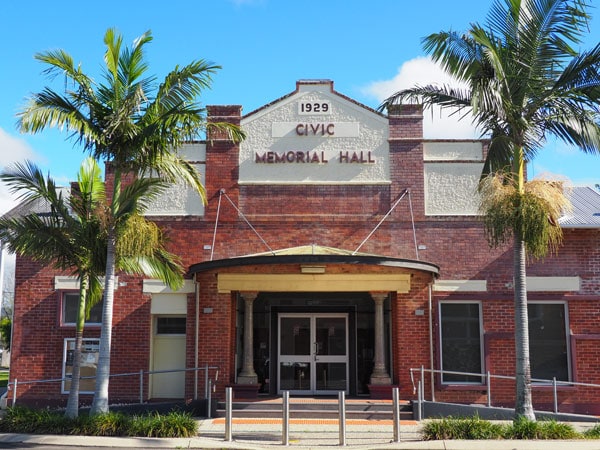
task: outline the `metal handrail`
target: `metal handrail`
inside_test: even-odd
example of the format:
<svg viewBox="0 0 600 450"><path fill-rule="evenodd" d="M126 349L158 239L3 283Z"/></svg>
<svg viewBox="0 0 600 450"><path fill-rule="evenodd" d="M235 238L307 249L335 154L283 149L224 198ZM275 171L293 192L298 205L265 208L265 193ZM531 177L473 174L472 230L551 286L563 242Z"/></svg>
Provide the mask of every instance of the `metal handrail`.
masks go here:
<svg viewBox="0 0 600 450"><path fill-rule="evenodd" d="M419 368L410 368L410 376L413 387L413 393L419 391L419 402L424 401L425 394L424 391L424 373L459 375L478 377L485 381L487 390L487 406L491 407L491 387L490 380L494 379L516 380L517 376L501 375L495 375L490 372L484 373L461 372L435 369L427 369L422 366ZM558 413L558 397L557 388L559 385L564 386L576 386L600 388L600 384L569 381L558 380L554 377L553 379L547 379L531 378L531 382L538 383L537 386L545 385L553 387L553 405L554 413ZM417 371L420 375L420 379L416 384L413 373Z"/></svg>
<svg viewBox="0 0 600 450"><path fill-rule="evenodd" d="M139 403L143 405L144 401L143 397L144 379L144 375L150 375L166 373L191 372L205 371L205 394L204 398L209 398L213 380L208 378L208 374L209 370L215 370L215 383L218 379L219 371L219 366L212 366L207 365L199 367L182 369L159 370L149 371L141 370L137 372L128 372L124 373L110 374L109 378L113 377L140 376L140 394ZM58 378L38 380L33 380L21 381L15 378L14 380L7 383L7 393L12 390L12 405L16 405L17 395L17 387L20 385L47 383L68 381L72 380L72 376L66 376L62 378ZM81 376L79 380L91 379L95 379L97 376Z"/></svg>

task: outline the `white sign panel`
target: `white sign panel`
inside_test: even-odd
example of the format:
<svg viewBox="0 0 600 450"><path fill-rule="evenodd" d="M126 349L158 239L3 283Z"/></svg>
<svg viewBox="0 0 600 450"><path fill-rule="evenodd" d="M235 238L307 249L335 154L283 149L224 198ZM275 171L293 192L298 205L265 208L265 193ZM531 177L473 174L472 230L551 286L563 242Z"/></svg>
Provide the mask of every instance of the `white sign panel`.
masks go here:
<svg viewBox="0 0 600 450"><path fill-rule="evenodd" d="M359 122L326 122L312 121L310 122L276 122L272 124L272 138L278 138L287 137L291 138L304 137L314 137L337 138L348 137L355 138L359 137Z"/></svg>
<svg viewBox="0 0 600 450"><path fill-rule="evenodd" d="M299 84L298 91L242 119L241 125L247 137L240 145L239 168L239 184L386 184L390 183L389 168L388 122L387 118L331 90L330 84Z"/></svg>

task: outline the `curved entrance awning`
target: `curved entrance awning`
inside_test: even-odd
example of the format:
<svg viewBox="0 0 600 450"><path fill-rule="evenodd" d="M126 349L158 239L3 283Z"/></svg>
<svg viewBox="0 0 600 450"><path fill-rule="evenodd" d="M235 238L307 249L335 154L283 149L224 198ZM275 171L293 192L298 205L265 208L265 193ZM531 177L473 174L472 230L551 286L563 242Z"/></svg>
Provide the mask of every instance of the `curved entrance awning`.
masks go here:
<svg viewBox="0 0 600 450"><path fill-rule="evenodd" d="M437 278L440 268L433 264L417 260L394 258L378 255L351 252L346 250L314 245L308 245L264 253L204 262L192 265L189 270L190 274L216 270L218 274L218 292L223 293L234 291L289 292L327 292L392 291L406 294L410 289L411 271L421 271ZM284 273L280 270L272 272L266 271L248 273L249 266L286 265L294 267ZM350 273L330 269L340 265L361 266L360 272L355 270Z"/></svg>

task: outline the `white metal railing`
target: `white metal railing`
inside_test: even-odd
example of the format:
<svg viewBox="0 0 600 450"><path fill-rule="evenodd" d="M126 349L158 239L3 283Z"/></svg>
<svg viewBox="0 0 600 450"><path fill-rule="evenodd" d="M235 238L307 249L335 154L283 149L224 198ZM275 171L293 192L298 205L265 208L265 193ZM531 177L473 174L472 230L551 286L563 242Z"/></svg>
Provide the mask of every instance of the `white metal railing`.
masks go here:
<svg viewBox="0 0 600 450"><path fill-rule="evenodd" d="M427 369L422 366L419 368L410 368L410 375L413 388L413 393L417 394L418 407L417 410L417 420L421 420L423 411L422 406L425 399L424 387L425 373L436 374L461 375L465 376L478 377L485 380L487 393L486 398L486 407L492 407L492 399L491 380L495 379L516 380L517 376L497 375L493 375L488 371L485 373L479 373L463 372L443 370ZM558 380L554 377L551 379L545 379L531 378L531 383L539 383L542 385L552 386L553 396L553 413L559 413L558 402L558 386L580 386L585 387L600 388L600 384L575 382ZM419 373L419 380L415 383L414 372ZM473 385L475 390L477 385Z"/></svg>
<svg viewBox="0 0 600 450"><path fill-rule="evenodd" d="M346 446L346 426L347 422L346 415L346 403L344 391L338 391L338 408L337 412L339 443L340 446ZM289 391L285 390L282 393L281 413L282 415L282 445L289 446L290 414L290 408ZM225 423L224 440L229 442L233 441L233 431L232 427L233 421L233 400L232 386L225 389L226 396L225 405ZM401 442L400 431L399 392L399 388L395 387L392 390L392 407L393 437L392 442Z"/></svg>
<svg viewBox="0 0 600 450"><path fill-rule="evenodd" d="M213 366L205 365L205 366L183 369L178 369L151 371L146 371L142 370L135 372L112 374L109 375L110 378L131 376L139 376L139 404L144 404L144 391L145 385L144 381L145 375L149 375L169 373L188 372L197 372L204 371L204 398L209 401L208 413L210 418L210 403L212 392L213 381L218 381L219 369L217 366ZM16 405L18 387L24 385L29 385L47 383L60 383L71 380L72 376L62 378L20 381L16 378L8 382L7 387L7 393L12 390L12 405ZM209 370L215 370L214 380L209 377ZM79 380L90 379L95 379L95 376L82 376ZM197 388L194 391L194 400L198 400L197 392Z"/></svg>

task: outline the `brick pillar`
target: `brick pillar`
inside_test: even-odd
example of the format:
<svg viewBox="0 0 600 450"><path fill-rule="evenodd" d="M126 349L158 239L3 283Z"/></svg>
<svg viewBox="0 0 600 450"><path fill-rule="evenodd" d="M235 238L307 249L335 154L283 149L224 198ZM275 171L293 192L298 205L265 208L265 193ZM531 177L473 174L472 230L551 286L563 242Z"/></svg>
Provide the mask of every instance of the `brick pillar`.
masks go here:
<svg viewBox="0 0 600 450"><path fill-rule="evenodd" d="M390 162L391 192L391 199L397 199L406 187L410 190L415 220L424 220L424 173L423 150L423 112L422 105L406 104L408 105L394 105L388 109Z"/></svg>
<svg viewBox="0 0 600 450"><path fill-rule="evenodd" d="M206 212L206 219L211 220L215 218L217 201L221 190L225 191L234 204L239 204L239 189L238 185L239 171L239 144L232 141L227 132L211 126L211 124L226 123L240 126L242 106L238 105L226 105L224 106L207 106L207 120L208 124L206 148L206 171L205 186L209 203ZM237 219L237 214L233 208L225 208L220 211L221 219Z"/></svg>

